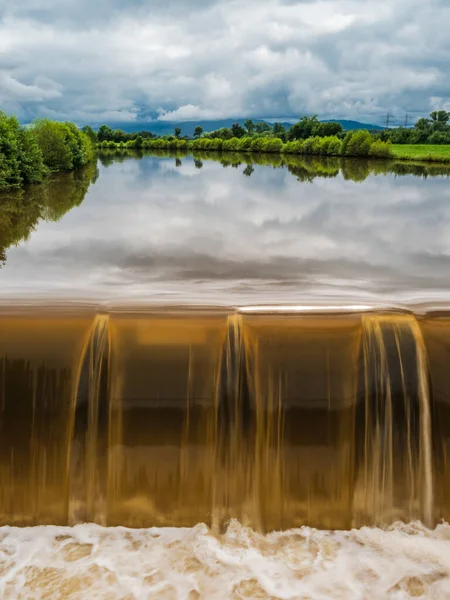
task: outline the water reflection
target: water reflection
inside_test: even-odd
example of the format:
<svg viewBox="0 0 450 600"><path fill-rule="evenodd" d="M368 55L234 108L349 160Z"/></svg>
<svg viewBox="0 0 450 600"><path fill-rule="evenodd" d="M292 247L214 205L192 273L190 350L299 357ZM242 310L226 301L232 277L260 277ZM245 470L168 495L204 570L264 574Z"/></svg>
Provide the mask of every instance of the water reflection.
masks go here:
<svg viewBox="0 0 450 600"><path fill-rule="evenodd" d="M84 168L70 173L53 175L52 178L40 185L30 185L23 189L0 193L0 265L6 261L6 249L28 239L40 220L57 222L72 208L81 204L91 183L95 183L99 173L96 165L92 164Z"/></svg>
<svg viewBox="0 0 450 600"><path fill-rule="evenodd" d="M269 166L276 168L285 167L301 181L311 181L318 177L333 178L341 174L345 179L357 182L364 181L371 175L386 175L391 174L399 176L413 175L424 178L436 176L450 177L450 166L443 164L428 162L409 162L392 160L356 159L347 159L339 157L324 157L255 153L196 151L190 154L182 151L160 150L153 151L118 149L102 149L99 159L105 168L117 162L123 162L130 159L147 157L172 158L177 166L182 166L182 159L193 157L195 168L202 169L204 160L212 160L218 162L224 167L236 167L244 166L243 174L249 176L254 172L254 165Z"/></svg>
<svg viewBox="0 0 450 600"><path fill-rule="evenodd" d="M65 178L66 187L44 193L44 187L22 192L20 228L9 215L7 204L0 209L1 248L8 249L8 263L1 273L2 297L38 295L103 300L219 303L300 302L331 299L408 301L423 298L429 300L448 296L450 269L450 190L447 179L449 170L443 166L376 161L351 161L270 155L199 153L192 155L162 151L151 154L128 152L102 152L99 162L100 179L84 196L94 173ZM76 204L81 204L57 223L50 220ZM27 238L40 218L39 226L27 241L13 245ZM40 194L36 204L31 194Z"/></svg>

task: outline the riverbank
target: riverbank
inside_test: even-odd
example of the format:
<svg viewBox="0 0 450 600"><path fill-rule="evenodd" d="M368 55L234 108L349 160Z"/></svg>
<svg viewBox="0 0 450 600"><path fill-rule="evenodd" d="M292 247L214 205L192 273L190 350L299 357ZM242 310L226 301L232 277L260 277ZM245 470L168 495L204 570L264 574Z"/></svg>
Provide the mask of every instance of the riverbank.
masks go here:
<svg viewBox="0 0 450 600"><path fill-rule="evenodd" d="M370 137L349 135L343 141L335 136L324 138L315 137L297 141L284 143L278 138L261 137L255 138L247 137L224 140L217 138L200 138L196 140L188 140L173 138L166 138L135 140L126 143L109 141L99 144L99 150L139 150L151 152L157 151L186 152L208 152L222 154L235 154L268 155L334 158L393 159L397 161L411 161L423 163L433 163L450 164L450 145L394 145L376 140Z"/></svg>
<svg viewBox="0 0 450 600"><path fill-rule="evenodd" d="M415 145L411 144L399 145L394 144L392 147L392 152L395 159L400 160L425 162L450 163L450 145L424 145L426 144Z"/></svg>

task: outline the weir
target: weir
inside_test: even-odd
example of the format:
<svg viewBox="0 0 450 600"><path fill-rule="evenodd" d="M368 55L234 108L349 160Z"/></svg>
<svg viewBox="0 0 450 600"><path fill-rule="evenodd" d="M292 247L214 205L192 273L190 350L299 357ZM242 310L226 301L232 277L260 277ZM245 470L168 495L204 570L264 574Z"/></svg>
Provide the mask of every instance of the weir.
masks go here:
<svg viewBox="0 0 450 600"><path fill-rule="evenodd" d="M232 517L263 531L306 525L334 529L420 519L429 526L450 515L450 313L430 311L420 318L409 312L344 310L303 312L178 308L112 311L98 314L94 308L24 309L0 312L0 524L18 525L94 523L135 527L162 526L190 526L202 521L219 529Z"/></svg>

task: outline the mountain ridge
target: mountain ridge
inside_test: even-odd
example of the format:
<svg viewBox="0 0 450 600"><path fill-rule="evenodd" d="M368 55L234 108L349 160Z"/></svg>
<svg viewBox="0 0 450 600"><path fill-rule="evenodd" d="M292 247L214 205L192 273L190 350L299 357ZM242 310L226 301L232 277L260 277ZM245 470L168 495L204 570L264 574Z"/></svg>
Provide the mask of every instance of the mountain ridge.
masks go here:
<svg viewBox="0 0 450 600"><path fill-rule="evenodd" d="M127 122L123 123L117 122L104 123L113 129L120 129L128 133L143 131L149 131L158 135L166 135L173 134L176 127L181 128L181 136L192 136L195 128L199 125L203 128L204 132L211 131L225 127L230 128L233 123L238 123L242 126L247 119L222 119L208 121L204 120L192 121L179 121L175 122L161 121ZM349 131L359 129L364 129L380 131L384 128L377 125L362 123L358 121L339 119L322 120L322 122L340 122L345 131ZM294 124L286 121L276 121L264 119L252 119L255 123L260 122L266 122L272 124L275 122L280 122L287 130ZM96 130L102 123L92 125Z"/></svg>

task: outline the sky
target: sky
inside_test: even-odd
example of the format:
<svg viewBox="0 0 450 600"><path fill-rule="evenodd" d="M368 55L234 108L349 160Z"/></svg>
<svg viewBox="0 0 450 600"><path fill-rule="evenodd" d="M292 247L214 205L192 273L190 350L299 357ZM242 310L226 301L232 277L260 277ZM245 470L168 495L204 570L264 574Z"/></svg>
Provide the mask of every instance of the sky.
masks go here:
<svg viewBox="0 0 450 600"><path fill-rule="evenodd" d="M84 123L200 120L247 117L295 119L304 114L318 114L322 118L347 118L379 124L389 110L400 123L407 113L411 122L435 109L450 109L450 35L450 2L445 0L253 0L12 0L0 0L0 109L17 115L24 123L41 116Z"/></svg>

